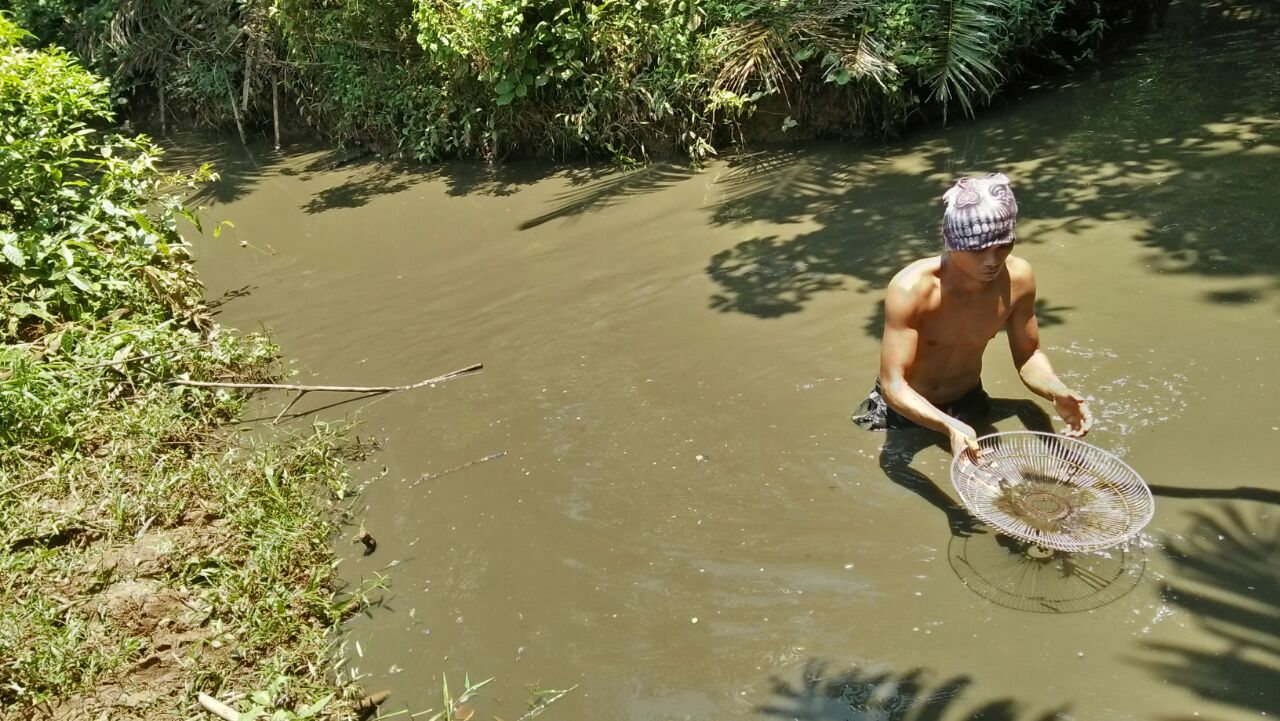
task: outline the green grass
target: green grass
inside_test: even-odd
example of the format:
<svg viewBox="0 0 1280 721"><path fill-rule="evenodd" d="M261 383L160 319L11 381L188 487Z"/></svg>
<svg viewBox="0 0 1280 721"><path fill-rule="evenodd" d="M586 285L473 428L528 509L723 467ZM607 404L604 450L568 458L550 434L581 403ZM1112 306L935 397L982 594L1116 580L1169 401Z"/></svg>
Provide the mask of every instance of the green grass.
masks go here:
<svg viewBox="0 0 1280 721"><path fill-rule="evenodd" d="M10 345L0 350L0 368L9 372L0 385L0 417L10 420L0 462L0 572L0 704L10 710L76 699L92 699L104 682L129 685L139 663L154 657L138 690L147 694L148 717L183 716L199 691L254 690L276 685L280 707L303 706L333 690L334 637L341 619L334 600L337 584L330 541L351 492L346 464L352 450L330 426L316 425L308 435L253 442L222 427L240 411L243 398L226 391L173 386L156 380L179 371L203 379L261 380L268 377L274 350L260 339L223 335L204 345L195 331L105 327L99 331L75 328L74 355L37 345ZM129 358L175 347L178 352L133 362L85 370L118 354L122 339L130 344Z"/></svg>

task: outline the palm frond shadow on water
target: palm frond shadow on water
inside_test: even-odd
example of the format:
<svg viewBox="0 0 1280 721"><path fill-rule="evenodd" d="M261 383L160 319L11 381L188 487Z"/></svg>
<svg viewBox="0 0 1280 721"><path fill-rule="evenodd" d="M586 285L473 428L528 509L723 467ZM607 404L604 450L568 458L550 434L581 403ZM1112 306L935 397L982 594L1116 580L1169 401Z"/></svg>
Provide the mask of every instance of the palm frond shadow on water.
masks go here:
<svg viewBox="0 0 1280 721"><path fill-rule="evenodd" d="M915 668L903 673L854 667L832 674L826 663L811 659L802 670L800 680L795 682L776 677L771 680L773 699L756 710L764 716L797 721L940 721L944 718L954 721L1065 721L1067 709L1063 707L1045 712L1028 712L1023 704L1013 699L975 700L968 692L973 683L971 677L959 675L941 679L926 669Z"/></svg>
<svg viewBox="0 0 1280 721"><path fill-rule="evenodd" d="M1170 539L1165 550L1173 570L1162 591L1167 602L1187 612L1202 633L1200 642L1146 642L1134 660L1174 684L1184 687L1202 699L1260 714L1274 713L1280 709L1280 510L1267 506L1234 503L1217 505L1191 514L1190 531ZM1200 713L1197 718L1203 720L1208 714Z"/></svg>

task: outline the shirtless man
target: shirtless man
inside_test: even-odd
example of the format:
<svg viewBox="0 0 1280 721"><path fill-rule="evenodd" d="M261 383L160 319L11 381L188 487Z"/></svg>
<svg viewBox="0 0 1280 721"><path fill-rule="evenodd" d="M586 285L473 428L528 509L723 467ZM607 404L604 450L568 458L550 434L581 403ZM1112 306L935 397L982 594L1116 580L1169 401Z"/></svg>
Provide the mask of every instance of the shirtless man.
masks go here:
<svg viewBox="0 0 1280 721"><path fill-rule="evenodd" d="M979 451L974 428L965 420L975 420L986 411L988 399L980 380L984 349L1000 329L1006 330L1013 361L1026 388L1051 402L1067 425L1066 436L1084 437L1092 425L1092 417L1082 396L1060 381L1040 347L1035 307L1035 281L1029 262L1011 255L1017 211L1016 201L1005 175L998 173L982 177L962 178L944 195L943 254L908 265L891 280L887 292L879 377L874 390L852 419L859 425L877 430L919 426L947 434L953 455Z"/></svg>

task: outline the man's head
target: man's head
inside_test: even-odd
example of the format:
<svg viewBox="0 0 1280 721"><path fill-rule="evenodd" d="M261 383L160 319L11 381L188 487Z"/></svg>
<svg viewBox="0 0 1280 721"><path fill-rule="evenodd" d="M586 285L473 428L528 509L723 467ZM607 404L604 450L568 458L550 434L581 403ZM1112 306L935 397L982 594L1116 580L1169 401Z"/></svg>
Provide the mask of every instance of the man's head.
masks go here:
<svg viewBox="0 0 1280 721"><path fill-rule="evenodd" d="M943 195L944 205L943 236L945 247L951 251L979 251L993 246L1010 245L1014 242L1017 205L1007 177L1002 173L995 173L980 177L963 177Z"/></svg>

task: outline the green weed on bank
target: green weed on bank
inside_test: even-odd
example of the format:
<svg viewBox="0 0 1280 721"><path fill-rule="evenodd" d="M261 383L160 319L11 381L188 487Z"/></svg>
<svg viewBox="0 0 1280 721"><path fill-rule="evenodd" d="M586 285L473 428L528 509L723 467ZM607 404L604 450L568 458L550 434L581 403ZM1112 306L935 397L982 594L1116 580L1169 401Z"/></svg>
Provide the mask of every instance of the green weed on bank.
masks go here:
<svg viewBox="0 0 1280 721"><path fill-rule="evenodd" d="M336 431L319 425L312 434L270 444L245 443L218 425L235 417L243 400L226 392L153 384L142 390L119 391L146 361L89 370L59 355L41 357L29 347L11 346L0 351L0 366L12 372L0 385L0 414L7 428L39 429L38 435L5 446L0 487L0 542L9 552L0 556L0 703L11 709L42 707L67 719L90 709L126 710L147 718L180 715L200 691L253 690L287 679L277 696L281 706L309 703L332 690L331 639L339 624L330 538L350 489ZM263 342L224 336L207 347L151 362L196 371L200 377L262 378L271 349ZM110 349L131 333L81 338L77 350ZM105 682L129 690L114 697L99 692ZM189 342L188 334L170 331L168 341ZM149 329L139 335L165 335Z"/></svg>

